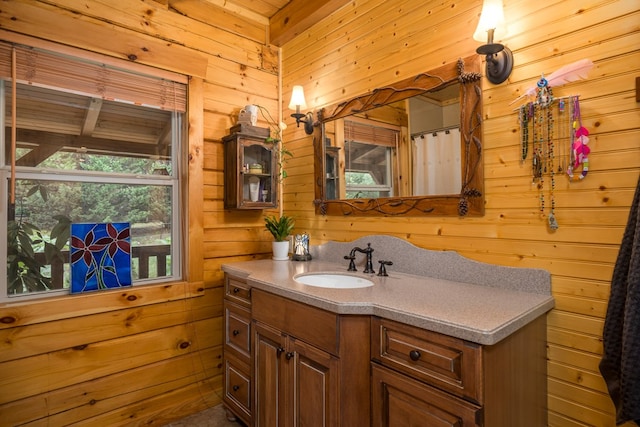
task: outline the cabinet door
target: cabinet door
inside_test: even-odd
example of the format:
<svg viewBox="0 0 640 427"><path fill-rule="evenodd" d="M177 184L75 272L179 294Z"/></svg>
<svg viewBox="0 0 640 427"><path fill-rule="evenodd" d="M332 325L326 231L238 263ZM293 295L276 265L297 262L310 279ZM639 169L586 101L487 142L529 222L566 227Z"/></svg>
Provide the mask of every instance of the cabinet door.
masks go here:
<svg viewBox="0 0 640 427"><path fill-rule="evenodd" d="M483 425L481 408L427 385L411 379L404 375L372 363L372 391L373 427L417 426L432 427L467 427Z"/></svg>
<svg viewBox="0 0 640 427"><path fill-rule="evenodd" d="M285 403L285 390L283 386L286 377L284 369L288 366L285 362L285 352L286 338L278 331L265 325L255 322L254 327L254 380L255 386L254 427L268 427L285 426L285 416L286 412Z"/></svg>
<svg viewBox="0 0 640 427"><path fill-rule="evenodd" d="M239 193L238 198L240 206L249 208L254 207L258 207L262 208L275 206L276 189L276 179L279 172L276 160L276 151L274 146L249 137L239 137L239 150L242 180L238 189Z"/></svg>
<svg viewBox="0 0 640 427"><path fill-rule="evenodd" d="M320 350L301 341L292 338L288 341L290 351L286 355L294 355L286 361L291 365L287 371L291 378L286 383L292 385L292 390L287 393L287 399L291 399L291 403L287 406L293 409L293 426L317 427L336 426L340 425L338 418L339 396L338 385L339 381L338 376L339 363L338 359L326 352Z"/></svg>

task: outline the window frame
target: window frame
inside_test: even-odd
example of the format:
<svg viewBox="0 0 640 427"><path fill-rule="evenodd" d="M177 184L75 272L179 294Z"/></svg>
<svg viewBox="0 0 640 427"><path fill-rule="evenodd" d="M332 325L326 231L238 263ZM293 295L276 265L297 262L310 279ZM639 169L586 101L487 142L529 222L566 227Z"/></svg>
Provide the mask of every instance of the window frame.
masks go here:
<svg viewBox="0 0 640 427"><path fill-rule="evenodd" d="M370 192L387 193L387 196L377 196L380 197L392 197L394 194L393 169L392 161L393 159L393 147L385 144L379 144L368 142L364 142L353 140L345 141L345 158L352 142L353 142L378 148L382 147L384 149L385 163L384 178L387 183L378 183L370 185L364 184L350 184L346 174L349 173L368 173L375 182L376 180L376 174L370 169L353 169L346 165L345 166L345 192L348 193L354 191L359 193L366 192Z"/></svg>
<svg viewBox="0 0 640 427"><path fill-rule="evenodd" d="M184 244L188 230L183 227L183 207L186 201L184 147L188 145L187 131L188 111L185 104L185 111L165 110L171 112L171 160L172 174L168 176L151 175L147 176L123 173L111 173L69 170L56 170L48 171L41 168L19 166L14 169L16 179L27 179L62 182L66 181L115 184L156 185L171 188L172 205L171 250L171 274L163 277L138 279L134 281L133 286L181 281L184 277L184 258L186 249ZM0 264L5 269L0 283L0 303L19 301L70 294L68 288L21 294L8 295L7 256L7 231L9 196L7 183L11 174L11 165L7 165L6 145L11 143L5 139L6 132L1 132L0 137L0 177L0 193L2 208L0 212L0 238L4 242L0 246ZM1 79L0 88L0 126L5 130L6 106L6 87L12 85L10 80ZM155 75L150 69L149 76L160 79L165 79L167 73L158 73L162 76ZM140 74L140 64L135 64L136 71L128 71L134 74ZM52 87L55 91L74 93L73 91ZM77 60L88 60L82 56L72 57ZM187 81L185 76L184 81L173 81L183 84ZM95 54L92 54L90 60L95 61ZM126 71L126 66L120 68Z"/></svg>

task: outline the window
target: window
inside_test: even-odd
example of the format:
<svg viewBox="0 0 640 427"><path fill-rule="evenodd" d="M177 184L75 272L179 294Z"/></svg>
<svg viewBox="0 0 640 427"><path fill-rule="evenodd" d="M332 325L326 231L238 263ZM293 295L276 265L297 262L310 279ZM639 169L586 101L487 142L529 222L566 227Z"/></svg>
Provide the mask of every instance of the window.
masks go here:
<svg viewBox="0 0 640 427"><path fill-rule="evenodd" d="M357 122L345 121L345 185L347 198L369 198L390 197L394 196L393 183L392 153L396 146L399 132L395 129Z"/></svg>
<svg viewBox="0 0 640 427"><path fill-rule="evenodd" d="M0 135L1 218L4 244L0 246L0 264L6 266L0 288L0 299L68 292L70 278L68 237L70 223L127 222L131 224L132 270L134 284L180 279L180 200L179 163L186 105L186 84L112 67L100 63L16 45L16 71L11 71L12 45L0 43L0 119L5 130Z"/></svg>

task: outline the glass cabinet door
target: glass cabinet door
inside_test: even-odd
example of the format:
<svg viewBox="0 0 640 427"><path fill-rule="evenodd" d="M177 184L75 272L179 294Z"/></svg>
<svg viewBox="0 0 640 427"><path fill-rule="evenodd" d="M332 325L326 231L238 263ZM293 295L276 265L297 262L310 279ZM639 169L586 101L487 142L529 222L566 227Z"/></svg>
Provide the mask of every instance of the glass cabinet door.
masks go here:
<svg viewBox="0 0 640 427"><path fill-rule="evenodd" d="M339 152L339 147L327 146L325 149L325 160L326 182L325 186L326 190L326 198L330 200L340 199L340 172L338 168L339 158L338 156Z"/></svg>
<svg viewBox="0 0 640 427"><path fill-rule="evenodd" d="M267 143L265 137L241 133L234 133L223 138L225 145L225 209L262 209L276 207L278 198L277 180L279 171L277 165L277 144Z"/></svg>
<svg viewBox="0 0 640 427"><path fill-rule="evenodd" d="M241 144L242 170L242 180L243 194L242 201L246 203L249 202L273 203L272 174L273 163L272 160L273 149L270 149L263 144L257 144L250 141L243 140Z"/></svg>

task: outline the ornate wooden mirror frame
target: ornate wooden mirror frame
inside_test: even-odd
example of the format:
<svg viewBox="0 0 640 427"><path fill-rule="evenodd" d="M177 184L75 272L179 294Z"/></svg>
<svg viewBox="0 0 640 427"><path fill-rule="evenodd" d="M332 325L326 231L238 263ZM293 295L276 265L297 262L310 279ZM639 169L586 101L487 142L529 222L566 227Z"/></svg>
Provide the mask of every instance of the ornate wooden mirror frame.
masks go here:
<svg viewBox="0 0 640 427"><path fill-rule="evenodd" d="M332 106L321 109L318 113L322 134L320 138L314 136L314 165L316 213L324 215L381 216L480 216L484 214L484 182L482 152L482 116L481 59L477 54L466 58L385 87L376 89L369 93ZM434 91L456 82L460 83L460 119L462 174L462 183L460 194L448 195L393 197L369 199L351 199L327 200L325 186L324 123L368 110L430 91Z"/></svg>

